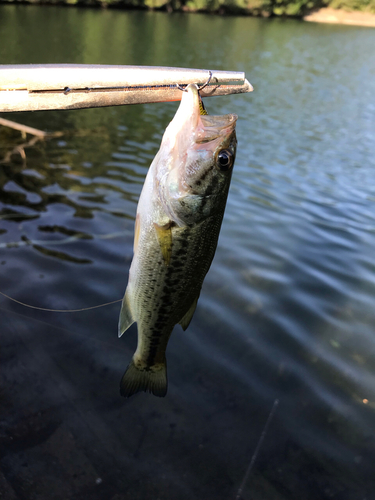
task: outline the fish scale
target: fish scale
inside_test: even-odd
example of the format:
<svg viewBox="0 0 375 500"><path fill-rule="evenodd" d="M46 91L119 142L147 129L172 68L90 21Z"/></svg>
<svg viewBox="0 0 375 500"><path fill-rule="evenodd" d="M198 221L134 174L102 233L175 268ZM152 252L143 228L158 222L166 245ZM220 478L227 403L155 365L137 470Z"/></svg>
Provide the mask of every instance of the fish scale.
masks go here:
<svg viewBox="0 0 375 500"><path fill-rule="evenodd" d="M160 149L149 169L138 204L135 229L134 254L129 274L129 279L120 314L119 337L136 321L138 329L138 344L132 360L122 378L120 386L122 395L128 397L139 391L148 391L158 396L164 396L167 391L166 359L165 355L168 341L175 325L179 322L185 331L194 313L204 279L209 269L215 253L229 188L236 147L235 126L237 115L213 116L203 114L197 86L189 84L174 118L165 131Z"/></svg>

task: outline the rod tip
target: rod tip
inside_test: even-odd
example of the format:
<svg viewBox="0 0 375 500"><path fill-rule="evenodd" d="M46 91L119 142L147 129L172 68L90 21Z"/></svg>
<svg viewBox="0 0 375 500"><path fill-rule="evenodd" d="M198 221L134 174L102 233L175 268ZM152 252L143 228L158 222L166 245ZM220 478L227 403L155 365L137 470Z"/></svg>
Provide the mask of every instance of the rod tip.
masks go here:
<svg viewBox="0 0 375 500"><path fill-rule="evenodd" d="M244 83L245 88L246 88L245 92L252 92L254 89L250 82L245 78Z"/></svg>

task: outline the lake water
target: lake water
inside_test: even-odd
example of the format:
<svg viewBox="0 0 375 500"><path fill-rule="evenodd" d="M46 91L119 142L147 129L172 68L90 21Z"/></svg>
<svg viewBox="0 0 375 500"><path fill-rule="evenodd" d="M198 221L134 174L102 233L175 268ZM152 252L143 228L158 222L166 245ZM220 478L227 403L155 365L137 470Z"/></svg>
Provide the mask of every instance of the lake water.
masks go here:
<svg viewBox="0 0 375 500"><path fill-rule="evenodd" d="M136 327L117 339L118 304L79 313L54 313L31 310L1 297L0 362L0 496L6 500L57 499L123 500L128 499L235 499L276 398L279 402L241 496L245 500L372 500L375 496L375 29L312 24L291 20L269 20L235 17L2 5L0 9L0 63L79 63L157 65L245 71L255 90L252 94L207 99L205 104L211 114L238 113L238 151L228 202L216 256L205 281L196 314L187 332L176 326L168 347L169 392L163 400L143 393L126 400L119 396L119 382L136 346ZM4 117L48 131L64 131L64 136L26 147L24 160L19 153L7 154L24 141L16 131L0 128L0 158L9 157L0 165L0 291L28 304L55 309L79 309L122 298L132 255L134 217L143 179L178 104L166 103L77 111L9 114Z"/></svg>

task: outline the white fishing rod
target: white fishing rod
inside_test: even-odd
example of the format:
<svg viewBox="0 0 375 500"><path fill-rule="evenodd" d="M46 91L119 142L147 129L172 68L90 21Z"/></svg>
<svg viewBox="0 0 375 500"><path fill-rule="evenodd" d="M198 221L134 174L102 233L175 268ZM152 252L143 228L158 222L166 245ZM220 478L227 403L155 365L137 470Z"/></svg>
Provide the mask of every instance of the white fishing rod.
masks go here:
<svg viewBox="0 0 375 500"><path fill-rule="evenodd" d="M157 102L176 101L181 100L181 89L191 83L203 86L199 94L203 97L208 97L250 92L254 89L247 80L243 72L224 71L167 67L63 64L50 64L44 65L31 64L27 65L0 65L0 112L74 109Z"/></svg>

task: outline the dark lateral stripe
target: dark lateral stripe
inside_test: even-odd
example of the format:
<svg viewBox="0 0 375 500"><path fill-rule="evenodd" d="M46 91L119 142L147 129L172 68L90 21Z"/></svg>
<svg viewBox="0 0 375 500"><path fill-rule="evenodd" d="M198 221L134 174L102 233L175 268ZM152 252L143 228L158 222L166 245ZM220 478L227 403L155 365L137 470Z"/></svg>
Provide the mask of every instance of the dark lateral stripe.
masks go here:
<svg viewBox="0 0 375 500"><path fill-rule="evenodd" d="M160 343L163 332L159 331L156 330L152 332L151 338L149 338L149 347L147 359L146 358L146 363L147 367L153 366L155 362L156 355L161 342Z"/></svg>

